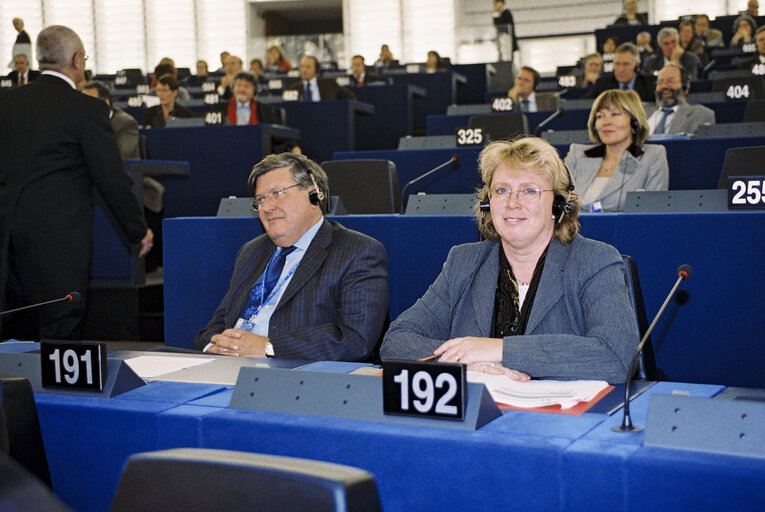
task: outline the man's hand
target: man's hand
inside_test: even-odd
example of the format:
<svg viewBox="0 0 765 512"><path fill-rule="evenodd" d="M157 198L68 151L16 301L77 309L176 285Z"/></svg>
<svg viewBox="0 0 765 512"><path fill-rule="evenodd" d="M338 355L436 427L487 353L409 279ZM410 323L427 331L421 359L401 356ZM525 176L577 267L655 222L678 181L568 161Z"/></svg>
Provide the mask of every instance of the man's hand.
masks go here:
<svg viewBox="0 0 765 512"><path fill-rule="evenodd" d="M684 52L683 48L679 45L677 45L672 52L670 60L674 63L679 64L680 64L680 60Z"/></svg>
<svg viewBox="0 0 765 512"><path fill-rule="evenodd" d="M211 339L212 345L207 353L235 356L266 358L265 347L269 340L268 338L246 331L235 329L227 329L220 334L214 335Z"/></svg>
<svg viewBox="0 0 765 512"><path fill-rule="evenodd" d="M144 237L140 242L141 248L139 253L139 257L143 257L150 251L153 246L153 241L154 237L153 233L151 229L147 229L146 235Z"/></svg>

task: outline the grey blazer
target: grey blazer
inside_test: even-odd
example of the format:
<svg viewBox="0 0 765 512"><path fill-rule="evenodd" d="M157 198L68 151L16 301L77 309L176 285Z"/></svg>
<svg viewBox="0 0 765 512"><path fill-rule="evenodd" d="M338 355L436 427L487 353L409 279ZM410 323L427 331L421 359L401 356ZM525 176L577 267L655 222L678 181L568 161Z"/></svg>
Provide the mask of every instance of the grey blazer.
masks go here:
<svg viewBox="0 0 765 512"><path fill-rule="evenodd" d="M686 133L695 134L700 125L707 124L715 124L715 115L714 111L702 105L698 104L691 105L686 103L679 104L675 113L671 118L669 127L666 133L673 134ZM646 117L649 118L655 112L656 107L646 111Z"/></svg>
<svg viewBox="0 0 765 512"><path fill-rule="evenodd" d="M646 144L635 148L635 154L626 150L620 159L619 164L601 193L600 200L603 211L623 211L627 192L639 190L653 191L668 190L669 180L669 172L665 146ZM574 144L570 146L565 162L573 177L577 193L581 197L587 189L594 182L603 160L603 145Z"/></svg>
<svg viewBox="0 0 765 512"><path fill-rule="evenodd" d="M621 257L614 247L578 235L573 242L565 245L555 239L551 241L525 334L503 338L503 365L526 373L535 378L576 379L602 379L612 383L624 382L630 357L639 340L635 314L631 307L625 282ZM441 273L422 298L394 321L385 337L381 350L382 359L417 359L431 355L438 346L452 338L468 336L490 337L499 267L498 262L500 243L487 241L456 246L451 250Z"/></svg>
<svg viewBox="0 0 765 512"><path fill-rule="evenodd" d="M379 338L388 312L388 279L385 247L377 240L325 219L305 254L270 319L269 338L273 345L276 357L297 359L354 361L364 359L370 354ZM195 337L195 347L200 350L208 344L211 337L234 325L256 279L262 275L268 261L275 249L274 244L265 233L246 244L239 251L227 292L205 328Z"/></svg>

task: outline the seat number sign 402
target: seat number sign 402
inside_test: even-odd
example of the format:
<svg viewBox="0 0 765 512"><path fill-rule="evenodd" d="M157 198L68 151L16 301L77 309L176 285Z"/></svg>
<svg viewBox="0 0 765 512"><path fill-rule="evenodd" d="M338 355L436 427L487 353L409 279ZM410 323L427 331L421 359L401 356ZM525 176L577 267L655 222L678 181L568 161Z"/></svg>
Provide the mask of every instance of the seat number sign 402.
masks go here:
<svg viewBox="0 0 765 512"><path fill-rule="evenodd" d="M408 361L388 361L383 363L383 405L385 414L393 414L419 416L427 416L436 418L462 420L464 416L466 399L465 366L457 364L420 363Z"/></svg>

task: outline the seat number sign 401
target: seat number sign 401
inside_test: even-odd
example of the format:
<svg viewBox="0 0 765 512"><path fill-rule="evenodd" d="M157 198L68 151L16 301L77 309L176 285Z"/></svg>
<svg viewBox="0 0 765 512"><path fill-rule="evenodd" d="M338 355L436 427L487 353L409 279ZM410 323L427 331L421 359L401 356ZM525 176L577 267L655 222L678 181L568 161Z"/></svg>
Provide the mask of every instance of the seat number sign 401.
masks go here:
<svg viewBox="0 0 765 512"><path fill-rule="evenodd" d="M417 363L409 361L388 361L383 363L383 405L385 414L393 414L419 416L427 416L436 418L462 420L464 418L466 389L465 380L465 366L457 364Z"/></svg>

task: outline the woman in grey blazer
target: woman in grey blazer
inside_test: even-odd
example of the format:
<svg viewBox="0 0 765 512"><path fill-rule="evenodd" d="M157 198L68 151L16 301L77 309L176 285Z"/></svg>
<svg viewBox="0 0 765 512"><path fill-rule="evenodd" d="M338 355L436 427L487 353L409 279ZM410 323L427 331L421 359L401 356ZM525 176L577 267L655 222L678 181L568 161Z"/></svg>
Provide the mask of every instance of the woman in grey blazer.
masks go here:
<svg viewBox="0 0 765 512"><path fill-rule="evenodd" d="M628 297L621 257L614 247L579 236L578 206L570 178L555 149L542 139L527 137L512 142L500 141L491 143L481 152L480 162L483 184L477 216L480 231L487 241L457 246L451 250L441 273L422 298L393 322L381 348L382 359L416 359L436 355L442 362L457 362L468 365L468 369L503 374L521 382L530 378L597 379L623 383L629 359L638 342L637 322Z"/></svg>
<svg viewBox="0 0 765 512"><path fill-rule="evenodd" d="M595 145L571 144L565 161L574 178L581 201L589 211L622 211L629 191L643 190L652 191L668 189L669 171L664 145L642 145L650 132L640 98L634 91L624 91L615 89L602 92L593 103L588 123L590 139Z"/></svg>

